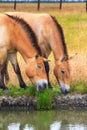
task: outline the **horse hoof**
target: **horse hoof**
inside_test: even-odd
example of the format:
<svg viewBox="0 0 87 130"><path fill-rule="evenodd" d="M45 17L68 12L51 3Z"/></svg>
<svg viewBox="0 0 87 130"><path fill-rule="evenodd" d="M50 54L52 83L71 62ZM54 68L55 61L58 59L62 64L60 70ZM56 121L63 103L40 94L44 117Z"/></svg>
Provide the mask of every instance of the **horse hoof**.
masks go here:
<svg viewBox="0 0 87 130"><path fill-rule="evenodd" d="M53 87L51 85L47 87L50 89L53 90Z"/></svg>
<svg viewBox="0 0 87 130"><path fill-rule="evenodd" d="M22 87L20 88L26 89L28 87L24 84L20 85Z"/></svg>

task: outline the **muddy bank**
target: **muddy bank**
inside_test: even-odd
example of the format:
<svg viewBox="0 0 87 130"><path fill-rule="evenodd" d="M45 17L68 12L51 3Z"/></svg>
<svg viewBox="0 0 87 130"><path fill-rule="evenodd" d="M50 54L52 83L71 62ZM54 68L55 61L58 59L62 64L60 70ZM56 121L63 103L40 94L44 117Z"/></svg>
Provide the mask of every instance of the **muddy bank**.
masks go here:
<svg viewBox="0 0 87 130"><path fill-rule="evenodd" d="M87 110L87 94L83 95L78 94L74 95L69 95L63 96L65 95L59 96L57 96L53 97L52 102L52 109L67 109L74 110L72 109L76 110L75 109L79 110L83 109L81 110ZM37 98L30 96L31 97L25 96L21 96L14 98L10 96L0 96L0 110L8 109L15 110L19 110L17 109L22 110L37 110Z"/></svg>
<svg viewBox="0 0 87 130"><path fill-rule="evenodd" d="M54 97L53 102L53 108L56 109L64 109L77 110L87 110L87 94L83 95L77 94L76 95L72 95L62 96Z"/></svg>

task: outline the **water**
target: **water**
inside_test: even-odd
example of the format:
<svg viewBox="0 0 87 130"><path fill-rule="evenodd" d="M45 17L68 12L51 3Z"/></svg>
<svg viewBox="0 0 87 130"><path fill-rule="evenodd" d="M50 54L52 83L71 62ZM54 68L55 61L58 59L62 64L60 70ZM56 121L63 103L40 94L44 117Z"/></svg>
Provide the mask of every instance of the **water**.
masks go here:
<svg viewBox="0 0 87 130"><path fill-rule="evenodd" d="M10 111L4 112L0 111L0 130L87 130L87 111L57 111L47 111L31 112L17 112L19 111L15 112L11 111L10 113Z"/></svg>

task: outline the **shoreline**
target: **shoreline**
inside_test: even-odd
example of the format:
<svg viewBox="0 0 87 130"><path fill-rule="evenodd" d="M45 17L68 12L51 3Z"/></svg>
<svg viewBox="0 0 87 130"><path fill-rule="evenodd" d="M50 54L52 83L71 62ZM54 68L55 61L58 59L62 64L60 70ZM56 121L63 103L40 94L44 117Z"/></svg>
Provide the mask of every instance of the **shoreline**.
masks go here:
<svg viewBox="0 0 87 130"><path fill-rule="evenodd" d="M80 94L70 95L71 94L67 95L55 96L52 98L52 105L51 109L37 109L37 101L38 99L36 97L32 96L24 96L26 95L16 97L16 98L9 96L0 96L0 110L21 110L25 111L23 110L27 111L26 110L30 111L41 110L61 110L59 109L64 110L87 110L87 94L82 95Z"/></svg>

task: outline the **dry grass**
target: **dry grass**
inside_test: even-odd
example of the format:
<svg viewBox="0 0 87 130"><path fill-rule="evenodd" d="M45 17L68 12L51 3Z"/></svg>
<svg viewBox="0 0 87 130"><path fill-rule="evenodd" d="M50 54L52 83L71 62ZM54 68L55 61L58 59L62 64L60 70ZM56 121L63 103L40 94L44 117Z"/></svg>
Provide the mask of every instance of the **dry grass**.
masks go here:
<svg viewBox="0 0 87 130"><path fill-rule="evenodd" d="M59 9L59 3L49 3L51 4L47 3L45 4L41 3L40 8L40 13L44 12L49 13L51 13L55 15L55 13L62 13L60 14L65 13L63 14L67 13L65 14L72 13L81 13L85 12L86 8L85 10L85 3L63 3L62 10ZM37 9L37 3L17 3L17 6L16 11L33 12L38 12ZM0 12L13 11L14 11L13 6L14 8L14 3L9 3L11 4L5 3L0 3Z"/></svg>
<svg viewBox="0 0 87 130"><path fill-rule="evenodd" d="M81 82L85 83L87 86L87 44L86 46L87 42L87 15L85 11L85 3L64 3L63 5L63 9L61 10L59 10L59 4L57 3L55 4L41 4L41 8L39 13L45 12L46 13L52 14L52 15L56 16L57 19L62 26L64 31L66 41L69 54L70 55L77 52L78 54L77 56L73 58L70 62L71 74L71 84L75 85ZM37 12L38 14L37 8L37 4L26 4L22 3L24 4L17 4L17 11ZM24 72L25 64L20 55L18 55L18 58L23 77L26 83L28 82L28 78L26 76ZM0 4L0 12L13 11L13 4ZM18 85L18 81L16 76L11 67L9 67L10 75L10 79L12 80L9 82L17 86ZM49 58L51 59L50 68L51 68L50 73L50 78L53 83L57 82L52 72L54 64L53 62L53 60L54 62L52 53Z"/></svg>

